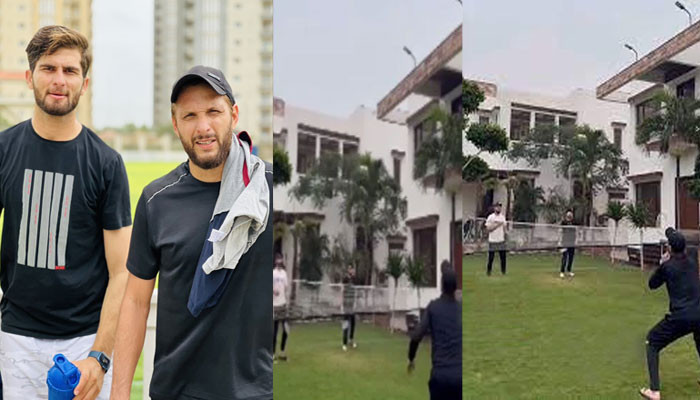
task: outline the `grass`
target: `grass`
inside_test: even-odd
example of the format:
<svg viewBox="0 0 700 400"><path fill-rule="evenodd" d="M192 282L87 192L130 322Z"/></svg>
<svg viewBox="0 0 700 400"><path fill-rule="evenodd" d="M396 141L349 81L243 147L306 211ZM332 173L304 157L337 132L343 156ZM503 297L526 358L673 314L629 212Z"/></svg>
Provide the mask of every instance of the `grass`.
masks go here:
<svg viewBox="0 0 700 400"><path fill-rule="evenodd" d="M132 217L135 212L136 207L139 198L144 187L154 180L166 174L176 167L180 163L153 163L134 162L125 164L129 181ZM136 368L131 394L131 400L142 400L143 382L143 353Z"/></svg>
<svg viewBox="0 0 700 400"><path fill-rule="evenodd" d="M287 344L288 361L274 365L274 396L275 400L318 399L330 400L377 399L428 399L427 383L430 372L430 345L429 340L424 339L419 348L416 360L416 370L409 376L406 369L409 340L405 334L389 332L373 325L358 323L356 330L357 349L349 349L347 353L341 350L341 333L340 322L293 325Z"/></svg>
<svg viewBox="0 0 700 400"><path fill-rule="evenodd" d="M648 274L642 275L638 268L611 266L606 260L577 255L574 264L575 278L562 280L558 277L559 255L516 255L510 254L508 261L508 274L501 277L497 258L493 277L485 277L485 256L464 256L463 358L464 399L638 399L637 388L649 385L645 357L645 337L649 329L662 318L668 306L665 288L652 292L646 286ZM700 399L700 389L696 380L700 375L698 358L690 335L665 348L660 357L662 391L665 399Z"/></svg>

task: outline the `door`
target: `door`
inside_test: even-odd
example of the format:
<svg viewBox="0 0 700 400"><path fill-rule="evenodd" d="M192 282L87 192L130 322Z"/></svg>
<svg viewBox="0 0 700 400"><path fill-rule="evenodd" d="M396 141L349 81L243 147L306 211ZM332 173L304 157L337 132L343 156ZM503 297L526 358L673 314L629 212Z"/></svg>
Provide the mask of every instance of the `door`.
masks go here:
<svg viewBox="0 0 700 400"><path fill-rule="evenodd" d="M681 178L678 189L679 201L679 228L683 230L698 230L700 225L700 218L699 207L700 203L689 195L688 191L685 184L691 178Z"/></svg>

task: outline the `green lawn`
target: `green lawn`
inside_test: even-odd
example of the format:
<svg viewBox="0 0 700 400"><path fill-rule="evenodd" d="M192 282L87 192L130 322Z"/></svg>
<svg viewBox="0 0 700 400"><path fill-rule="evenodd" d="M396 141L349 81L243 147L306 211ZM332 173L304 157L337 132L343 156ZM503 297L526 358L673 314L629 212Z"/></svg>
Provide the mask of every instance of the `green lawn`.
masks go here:
<svg viewBox="0 0 700 400"><path fill-rule="evenodd" d="M321 399L325 400L410 399L423 400L428 398L427 382L430 374L430 342L424 339L419 348L416 363L416 370L409 376L406 369L409 339L404 333L392 333L369 324L358 323L355 337L358 343L358 348L343 352L341 348L341 334L340 321L332 323L302 324L292 326L287 345L289 361L277 363L274 367L274 400Z"/></svg>
<svg viewBox="0 0 700 400"><path fill-rule="evenodd" d="M130 191L132 217L135 212L136 206L139 198L144 187L154 180L166 174L176 167L180 163L149 163L135 162L133 163L126 163L126 168L129 181ZM135 373L131 396L132 400L142 400L143 380L143 355L142 355Z"/></svg>
<svg viewBox="0 0 700 400"><path fill-rule="evenodd" d="M668 310L665 288L652 292L646 287L647 273L643 276L637 268L612 266L605 260L577 255L574 264L575 279L561 280L558 275L559 255L514 255L510 254L507 275L501 276L496 256L493 277L486 277L485 256L465 256L463 263L464 279L463 335L464 357L464 399L638 399L637 389L648 384L644 347L646 333ZM660 357L663 398L678 399L700 398L700 388L696 381L700 376L700 367L691 337L687 336L665 349Z"/></svg>

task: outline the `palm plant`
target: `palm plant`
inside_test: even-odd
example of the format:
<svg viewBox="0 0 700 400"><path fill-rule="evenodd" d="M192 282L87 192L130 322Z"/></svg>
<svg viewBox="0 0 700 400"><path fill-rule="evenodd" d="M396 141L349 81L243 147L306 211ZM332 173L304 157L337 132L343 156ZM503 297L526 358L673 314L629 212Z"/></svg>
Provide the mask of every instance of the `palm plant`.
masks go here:
<svg viewBox="0 0 700 400"><path fill-rule="evenodd" d="M613 253L615 248L618 230L619 222L625 217L626 213L626 207L622 203L615 201L610 201L607 205L606 216L614 221L614 224L613 249L611 251L611 262L615 263L614 260Z"/></svg>
<svg viewBox="0 0 700 400"><path fill-rule="evenodd" d="M640 269L644 269L644 246L643 233L644 227L649 226L650 214L646 206L642 203L636 203L638 204L631 203L626 206L625 211L625 216L636 229L639 229L640 235Z"/></svg>
<svg viewBox="0 0 700 400"><path fill-rule="evenodd" d="M417 294L418 308L420 311L420 288L426 281L425 273L424 264L423 260L419 257L414 257L408 256L405 261L405 272L409 281L413 287L417 290Z"/></svg>
<svg viewBox="0 0 700 400"><path fill-rule="evenodd" d="M404 258L402 254L398 252L390 252L387 258L386 267L386 271L394 280L394 292L392 302L392 320L394 315L396 296L397 294L398 282L400 278L404 273L404 266L403 264ZM393 333L393 326L391 329Z"/></svg>

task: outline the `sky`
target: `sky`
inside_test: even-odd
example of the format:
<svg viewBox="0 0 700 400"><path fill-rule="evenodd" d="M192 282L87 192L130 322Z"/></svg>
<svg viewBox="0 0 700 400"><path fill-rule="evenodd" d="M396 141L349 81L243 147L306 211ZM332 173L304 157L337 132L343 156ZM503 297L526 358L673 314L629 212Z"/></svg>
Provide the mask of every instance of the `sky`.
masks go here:
<svg viewBox="0 0 700 400"><path fill-rule="evenodd" d="M93 0L93 64L91 73L93 96L93 124L98 130L107 126L119 127L130 123L150 126L152 122L153 98L153 53L154 9L153 0Z"/></svg>
<svg viewBox="0 0 700 400"><path fill-rule="evenodd" d="M274 28L274 94L291 104L338 116L347 116L362 104L373 108L413 67L413 60L401 49L406 45L420 61L463 21L462 11L458 0L297 0L291 1L275 0L273 13ZM152 125L153 69L153 0L93 0L93 118L95 127L120 126L130 123Z"/></svg>
<svg viewBox="0 0 700 400"><path fill-rule="evenodd" d="M347 117L361 104L372 108L413 69L413 61L402 49L407 46L419 62L427 55L463 21L462 8L457 0L293 0L275 0L274 5L274 94L289 104L340 117Z"/></svg>
<svg viewBox="0 0 700 400"><path fill-rule="evenodd" d="M488 81L509 89L555 95L565 95L578 88L592 90L634 61L634 54L623 46L628 43L638 51L640 58L688 26L688 15L674 5L675 0L596 0L574 1L552 0L508 1L464 0L464 17L463 74L468 78ZM682 2L693 15L695 22L700 16L700 0L683 0Z"/></svg>

